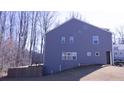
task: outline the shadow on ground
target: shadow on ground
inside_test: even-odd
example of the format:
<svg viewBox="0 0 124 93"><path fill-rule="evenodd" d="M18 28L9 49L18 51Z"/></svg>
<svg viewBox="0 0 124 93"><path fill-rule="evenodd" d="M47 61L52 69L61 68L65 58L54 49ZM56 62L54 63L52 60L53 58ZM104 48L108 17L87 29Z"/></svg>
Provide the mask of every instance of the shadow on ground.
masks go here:
<svg viewBox="0 0 124 93"><path fill-rule="evenodd" d="M93 72L102 68L104 67L101 65L92 65L90 66L83 66L75 68L61 72L54 74L41 77L31 78L9 78L5 77L0 79L2 81L79 81L80 79L81 78Z"/></svg>

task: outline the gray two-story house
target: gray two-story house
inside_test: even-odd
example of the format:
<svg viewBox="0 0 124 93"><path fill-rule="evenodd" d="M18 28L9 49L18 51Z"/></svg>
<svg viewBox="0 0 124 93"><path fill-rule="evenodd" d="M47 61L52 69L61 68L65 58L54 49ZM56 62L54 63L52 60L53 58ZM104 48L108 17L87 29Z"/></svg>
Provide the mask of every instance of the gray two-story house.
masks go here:
<svg viewBox="0 0 124 93"><path fill-rule="evenodd" d="M87 23L74 18L68 21L56 28L46 34L45 52L45 56L44 69L45 73L48 74L57 72L83 65L100 64L111 64L112 60L112 33L103 29L100 28Z"/></svg>

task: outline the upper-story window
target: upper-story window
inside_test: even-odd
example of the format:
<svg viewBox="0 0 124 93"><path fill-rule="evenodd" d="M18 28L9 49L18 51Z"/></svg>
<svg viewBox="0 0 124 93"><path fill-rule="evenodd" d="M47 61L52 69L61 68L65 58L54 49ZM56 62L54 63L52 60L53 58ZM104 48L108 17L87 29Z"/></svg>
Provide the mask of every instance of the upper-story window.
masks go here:
<svg viewBox="0 0 124 93"><path fill-rule="evenodd" d="M74 37L72 36L69 37L69 42L72 43L74 42Z"/></svg>
<svg viewBox="0 0 124 93"><path fill-rule="evenodd" d="M65 44L65 37L63 35L61 38L61 44Z"/></svg>
<svg viewBox="0 0 124 93"><path fill-rule="evenodd" d="M97 44L95 45L99 44L99 36L95 35L97 36L93 36L92 39L93 44Z"/></svg>

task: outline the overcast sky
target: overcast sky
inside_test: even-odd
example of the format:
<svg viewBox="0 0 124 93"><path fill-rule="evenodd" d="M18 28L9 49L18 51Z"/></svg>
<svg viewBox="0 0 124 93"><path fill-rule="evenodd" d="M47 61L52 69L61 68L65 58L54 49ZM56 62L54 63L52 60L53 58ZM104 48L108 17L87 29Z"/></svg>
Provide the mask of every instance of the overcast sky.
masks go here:
<svg viewBox="0 0 124 93"><path fill-rule="evenodd" d="M0 10L4 10L9 11L13 10L16 11L34 11L36 10L41 11L45 10L46 11L78 11L85 17L88 22L94 25L105 28L109 28L112 31L114 31L115 28L121 25L124 25L124 0L30 0L30 3L29 0L1 0L0 3Z"/></svg>

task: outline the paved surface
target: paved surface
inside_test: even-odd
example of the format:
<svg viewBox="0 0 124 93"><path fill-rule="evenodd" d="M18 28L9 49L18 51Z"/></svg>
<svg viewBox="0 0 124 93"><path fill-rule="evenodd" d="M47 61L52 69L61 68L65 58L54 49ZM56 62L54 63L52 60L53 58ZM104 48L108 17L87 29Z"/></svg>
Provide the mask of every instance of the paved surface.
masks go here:
<svg viewBox="0 0 124 93"><path fill-rule="evenodd" d="M124 67L111 66L107 66L105 67L104 67L93 72L84 77L83 77L79 80L89 80L87 81L92 80L97 80L95 81L99 80L102 81L100 80L109 81L121 81L122 80L123 82L124 78Z"/></svg>
<svg viewBox="0 0 124 93"><path fill-rule="evenodd" d="M0 80L7 81L92 81L101 80L99 81L103 80L102 81L120 80L124 80L124 67L108 66L95 65L91 66L84 66L76 68L61 72L51 75L41 77L35 78L4 78L0 79Z"/></svg>

